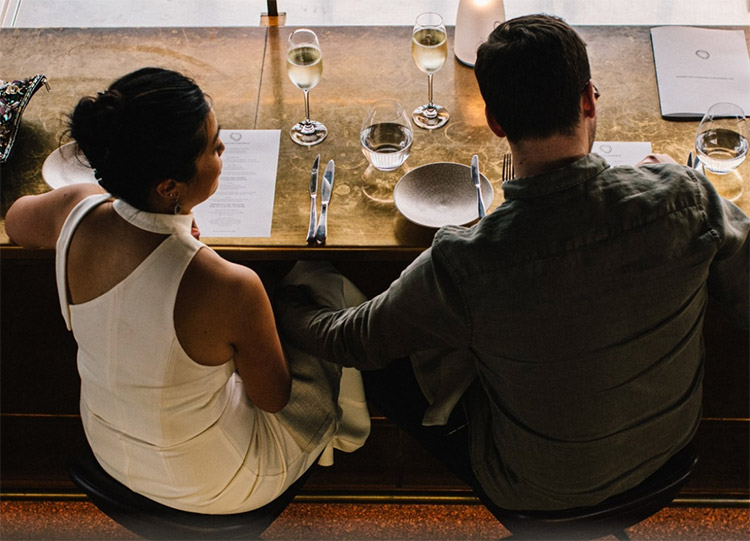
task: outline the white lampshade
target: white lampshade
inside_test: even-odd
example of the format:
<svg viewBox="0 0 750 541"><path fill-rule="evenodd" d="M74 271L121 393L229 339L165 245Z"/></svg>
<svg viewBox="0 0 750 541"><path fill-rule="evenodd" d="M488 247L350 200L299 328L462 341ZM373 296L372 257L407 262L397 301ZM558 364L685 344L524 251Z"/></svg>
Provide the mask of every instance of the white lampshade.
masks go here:
<svg viewBox="0 0 750 541"><path fill-rule="evenodd" d="M504 0L459 0L458 9L456 20L454 46L454 54L459 61L469 66L473 66L476 60L476 52L479 45L485 41L497 24L505 20Z"/></svg>

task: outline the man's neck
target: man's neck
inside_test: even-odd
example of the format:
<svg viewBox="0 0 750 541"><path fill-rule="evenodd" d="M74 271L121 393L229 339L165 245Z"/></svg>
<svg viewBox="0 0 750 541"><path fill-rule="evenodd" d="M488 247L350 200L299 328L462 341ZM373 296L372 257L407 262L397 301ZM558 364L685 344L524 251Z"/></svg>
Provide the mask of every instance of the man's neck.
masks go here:
<svg viewBox="0 0 750 541"><path fill-rule="evenodd" d="M587 137L583 137L579 134L572 136L555 135L541 139L528 139L510 144L516 177L522 177L536 175L561 168L587 155L591 147Z"/></svg>

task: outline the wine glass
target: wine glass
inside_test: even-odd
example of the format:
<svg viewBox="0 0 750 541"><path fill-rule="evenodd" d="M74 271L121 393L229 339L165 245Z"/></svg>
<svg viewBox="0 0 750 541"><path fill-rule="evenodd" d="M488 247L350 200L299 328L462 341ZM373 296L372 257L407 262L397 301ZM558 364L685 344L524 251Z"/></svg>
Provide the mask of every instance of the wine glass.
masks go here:
<svg viewBox="0 0 750 541"><path fill-rule="evenodd" d="M428 103L417 108L412 114L412 118L416 125L426 129L436 129L446 124L450 115L443 107L433 103L433 88L432 81L434 73L442 68L447 56L447 33L441 16L433 12L428 12L418 15L413 29L411 48L412 56L418 68L428 75Z"/></svg>
<svg viewBox="0 0 750 541"><path fill-rule="evenodd" d="M748 143L745 132L745 116L743 110L735 104L723 102L711 105L699 124L696 136L696 148L697 154L705 169L720 175L729 173L738 167L745 159L748 149Z"/></svg>
<svg viewBox="0 0 750 541"><path fill-rule="evenodd" d="M697 159L703 167L703 171L712 183L720 195L731 201L736 201L743 193L743 178L736 170L746 157L748 149L745 114L740 106L730 103L722 102L711 106L701 120L696 135L695 143Z"/></svg>
<svg viewBox="0 0 750 541"><path fill-rule="evenodd" d="M390 99L382 99L369 106L363 121L360 137L363 153L373 167L381 171L392 171L400 167L408 158L413 139L413 134L410 120L400 103Z"/></svg>
<svg viewBox="0 0 750 541"><path fill-rule="evenodd" d="M321 78L323 69L322 54L317 36L314 32L308 29L299 29L290 34L287 45L287 72L291 81L304 92L305 119L292 126L290 133L292 139L295 143L306 146L311 146L322 142L328 134L327 128L320 122L310 119L309 106L309 91L317 85Z"/></svg>
<svg viewBox="0 0 750 541"><path fill-rule="evenodd" d="M403 173L404 164L409 155L413 140L413 132L409 115L398 101L390 99L383 99L372 103L368 108L362 123L360 138L362 150L370 164L362 175L363 182L362 189L365 196L378 203L392 204L394 186Z"/></svg>

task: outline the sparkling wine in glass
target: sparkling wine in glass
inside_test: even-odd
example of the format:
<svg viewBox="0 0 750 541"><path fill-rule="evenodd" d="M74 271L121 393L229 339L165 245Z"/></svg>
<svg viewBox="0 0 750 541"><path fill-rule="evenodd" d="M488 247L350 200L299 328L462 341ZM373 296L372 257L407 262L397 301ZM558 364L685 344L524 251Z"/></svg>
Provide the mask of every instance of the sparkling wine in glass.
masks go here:
<svg viewBox="0 0 750 541"><path fill-rule="evenodd" d="M321 78L323 69L322 54L317 36L313 31L306 29L297 29L289 37L287 47L287 72L291 81L304 92L305 119L292 126L290 133L292 140L298 144L306 146L316 145L324 140L328 133L327 128L320 122L310 119L309 106L309 91L317 85Z"/></svg>
<svg viewBox="0 0 750 541"><path fill-rule="evenodd" d="M427 12L419 15L413 28L411 47L412 56L418 68L428 75L428 103L417 108L412 114L412 118L416 125L426 129L436 129L446 124L450 115L442 106L433 103L433 86L432 82L434 73L441 69L447 57L447 33L441 16L433 12Z"/></svg>

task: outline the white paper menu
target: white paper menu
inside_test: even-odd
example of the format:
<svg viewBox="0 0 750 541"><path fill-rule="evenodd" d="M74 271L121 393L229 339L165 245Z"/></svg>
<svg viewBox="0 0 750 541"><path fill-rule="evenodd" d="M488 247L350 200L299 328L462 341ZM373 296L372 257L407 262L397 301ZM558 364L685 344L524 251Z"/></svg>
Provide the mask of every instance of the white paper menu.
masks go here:
<svg viewBox="0 0 750 541"><path fill-rule="evenodd" d="M610 141L595 141L592 147L592 152L596 153L606 160L611 166L626 165L635 165L652 152L652 147L650 142L632 142Z"/></svg>
<svg viewBox="0 0 750 541"><path fill-rule="evenodd" d="M220 137L226 148L222 156L223 165L217 191L207 200L194 208L193 212L202 237L270 237L272 221L280 139L280 130L237 130L221 129Z"/></svg>
<svg viewBox="0 0 750 541"><path fill-rule="evenodd" d="M662 116L666 118L700 118L712 104L720 102L732 102L742 107L746 114L750 114L750 60L744 31L676 26L651 28L651 35Z"/></svg>

